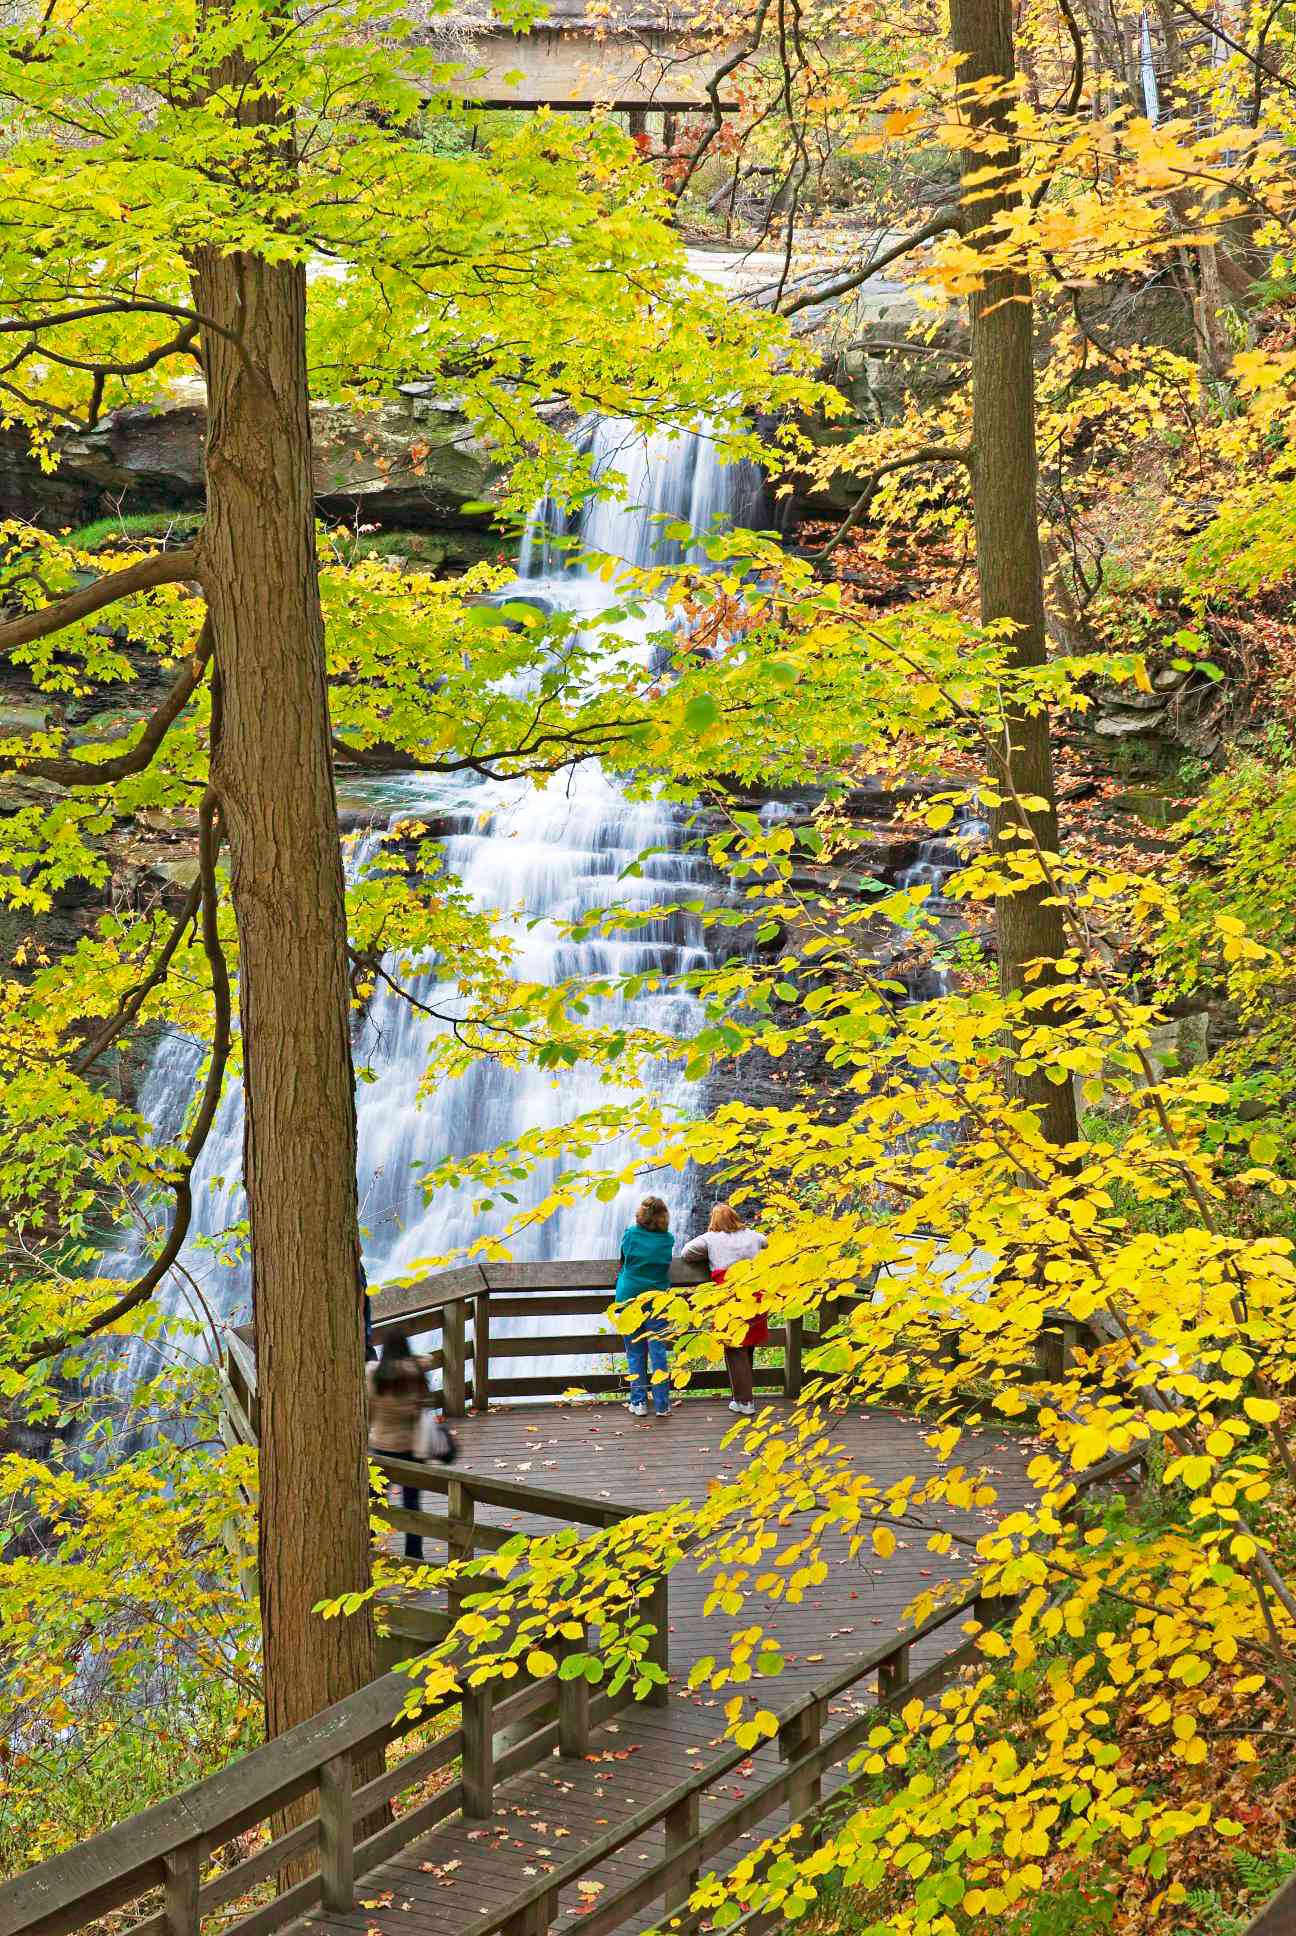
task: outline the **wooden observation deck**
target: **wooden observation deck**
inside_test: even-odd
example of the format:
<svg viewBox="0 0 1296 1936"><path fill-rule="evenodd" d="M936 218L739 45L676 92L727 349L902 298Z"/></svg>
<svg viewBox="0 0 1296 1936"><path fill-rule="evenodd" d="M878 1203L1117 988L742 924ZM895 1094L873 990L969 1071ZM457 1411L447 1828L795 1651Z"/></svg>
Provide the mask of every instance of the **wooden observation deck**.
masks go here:
<svg viewBox="0 0 1296 1936"><path fill-rule="evenodd" d="M827 1575L794 1605L744 1590L739 1613L707 1611L713 1579L688 1558L637 1588L654 1658L671 1676L642 1703L558 1673L476 1688L413 1722L403 1713L411 1682L401 1668L202 1782L0 1887L0 1936L65 1936L135 1902L136 1919L113 1917L119 1936L268 1936L287 1927L351 1936L608 1936L667 1923L682 1936L708 1927L687 1901L700 1871L732 1868L767 1835L794 1822L810 1843L849 1784L847 1765L884 1709L932 1692L973 1656L965 1622L1003 1619L1012 1605L985 1599L964 1561L933 1555L919 1535L878 1569L834 1533L822 1540ZM608 1528L734 1475L746 1456L715 1378L698 1380L663 1419L634 1420L614 1396L622 1373L608 1365L571 1377L555 1360L616 1351L616 1335L591 1328L550 1337L501 1328L516 1317L590 1318L605 1311L617 1266L603 1261L560 1265L487 1265L374 1296L375 1328L436 1332L446 1410L460 1415L461 1462L446 1469L378 1459L389 1480L421 1492L419 1511L388 1510L389 1523L435 1544L429 1561L491 1552L518 1533ZM734 1628L757 1623L782 1646L785 1672L760 1682L760 1704L778 1715L778 1737L747 1753L727 1739L722 1698L687 1686L688 1670L700 1656L723 1652ZM883 1484L936 1466L919 1420L858 1406L831 1416L831 1437L845 1459ZM794 1321L778 1329L757 1380L768 1405L790 1408L819 1339ZM246 1334L231 1332L223 1371L229 1436L256 1441L257 1369ZM1028 1445L1004 1433L965 1438L959 1460L982 1459L998 1472L998 1511L1026 1500ZM451 1609L425 1597L393 1616L393 1655L414 1653L447 1633ZM919 1591L946 1582L950 1601L920 1628L905 1624L904 1609ZM1079 1488L1131 1478L1140 1456L1130 1453L1081 1474ZM984 1531L989 1513L944 1513L951 1531ZM1065 1323L1040 1341L1046 1364L1068 1349ZM752 1913L732 1928L764 1933L781 1920ZM282 1812L306 1797L312 1812L285 1831Z"/></svg>

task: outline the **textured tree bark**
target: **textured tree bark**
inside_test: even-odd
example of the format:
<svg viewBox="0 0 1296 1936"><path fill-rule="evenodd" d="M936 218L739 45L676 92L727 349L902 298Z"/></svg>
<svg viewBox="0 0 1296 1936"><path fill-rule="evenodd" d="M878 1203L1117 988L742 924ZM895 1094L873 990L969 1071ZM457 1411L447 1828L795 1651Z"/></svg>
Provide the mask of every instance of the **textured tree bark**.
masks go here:
<svg viewBox="0 0 1296 1936"><path fill-rule="evenodd" d="M320 1600L368 1585L369 1553L356 1179L356 1140L342 872L331 761L323 628L316 569L302 269L245 256L201 252L193 264L197 307L240 339L208 331L203 347L208 391L207 510L199 558L223 700L212 771L228 845L240 960L240 1004L245 1070L245 1176L250 1216L255 1330L261 1399L259 1556L268 1735L276 1735L362 1686L375 1672L373 1632L367 1616L325 1621L311 1611Z"/></svg>
<svg viewBox="0 0 1296 1936"><path fill-rule="evenodd" d="M1038 526L1032 290L1027 276L992 268L971 298L972 463L975 527L982 624L1008 619L1016 626L1008 649L1012 663L1023 668L1042 666L1047 658L1041 551ZM987 194L985 182L964 186L968 242L974 247L990 242L995 217L1017 199L1015 147L1009 137L1009 85L1014 73L1011 0L950 0L951 41L961 58L960 84L1001 83L985 95L966 100L965 115L989 140L1000 134L994 157L1002 172ZM1048 976L1027 980L1028 965L1057 959L1066 949L1061 910L1047 905L1049 895L1042 881L998 900L996 911L1001 986L1006 994L1037 986ZM1048 714L1014 710L1006 719L1005 749L1015 789L1049 803L1029 819L1047 853L1059 848ZM1043 1132L1054 1143L1070 1143L1077 1133L1072 1083L1054 1084L1040 1071L1012 1078L1017 1093L1036 1107ZM1020 818L1009 805L990 816L996 846ZM981 143L962 154L965 179L985 170L988 158Z"/></svg>

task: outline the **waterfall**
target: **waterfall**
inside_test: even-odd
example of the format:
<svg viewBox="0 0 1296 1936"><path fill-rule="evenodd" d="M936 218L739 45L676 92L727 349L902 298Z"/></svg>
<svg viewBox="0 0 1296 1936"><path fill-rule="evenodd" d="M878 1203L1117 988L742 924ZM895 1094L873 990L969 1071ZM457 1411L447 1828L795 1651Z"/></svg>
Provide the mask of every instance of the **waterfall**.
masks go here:
<svg viewBox="0 0 1296 1936"><path fill-rule="evenodd" d="M643 909L705 894L706 864L684 851L684 812L666 803L630 802L599 768L588 764L543 785L407 776L369 789L370 804L393 821L426 816L446 825L444 863L480 909L526 909L508 922L521 978L551 984L571 977L656 971L668 977L706 963L701 924L693 917L663 915L624 937L566 941L558 925L593 908L624 904ZM356 1029L355 1060L371 1077L358 1085L358 1173L365 1268L371 1285L416 1270L421 1260L462 1249L546 1196L562 1165L548 1162L516 1189L518 1202L478 1218L471 1188L424 1197L419 1175L441 1159L496 1148L520 1135L625 1097L595 1069L578 1067L560 1076L530 1068L511 1070L485 1055L455 1080L420 1094L430 1040L440 1026L380 982ZM709 436L645 436L616 419L586 432L598 476L616 467L627 480L624 498L589 503L575 531L563 507L548 499L534 513L518 560L527 595L542 588L546 603L587 611L612 602L613 589L572 563L554 541L564 534L637 564L680 558L680 542L661 540L660 520L686 520L699 532L739 521L755 502L755 467L721 464ZM246 1213L240 1180L244 1110L238 1084L229 1086L194 1176L194 1222L179 1263L154 1301L164 1314L194 1314L193 1280L219 1323L245 1319L250 1299L249 1259L224 1236ZM651 1182L643 1176L605 1202L585 1197L510 1241L511 1255L531 1260L611 1256L645 1186L666 1196L678 1231L693 1210L691 1183L672 1172ZM174 1136L201 1057L194 1041L171 1035L155 1050L140 1100L159 1141ZM670 989L602 1003L600 1020L684 1034L695 1021L696 1005L686 994ZM134 1339L113 1379L120 1395L153 1372L157 1346ZM686 1111L697 1100L673 1062L657 1072L657 1100ZM101 1268L114 1275L132 1275L143 1253L137 1232L126 1233ZM611 1171L634 1159L635 1147L627 1138L606 1142L594 1160ZM348 856L350 871L381 864L381 834L363 838ZM413 980L412 993L435 1008L452 998L431 971ZM645 848L656 849L637 879L618 878ZM534 1328L561 1331L568 1321L557 1317ZM554 1367L576 1375L587 1360Z"/></svg>
<svg viewBox="0 0 1296 1936"><path fill-rule="evenodd" d="M592 500L576 518L554 495L541 500L530 520L519 555L520 578L560 580L565 572L582 576L578 555L583 549L603 553L636 567L706 560L702 539L719 531L757 523L762 506L763 480L759 469L748 461L721 464L710 426L672 436L646 432L626 418L591 420L577 439L578 447L590 457L594 477L602 481L617 473L625 482L625 492ZM698 535L687 547L679 537L666 535L662 526L679 522Z"/></svg>

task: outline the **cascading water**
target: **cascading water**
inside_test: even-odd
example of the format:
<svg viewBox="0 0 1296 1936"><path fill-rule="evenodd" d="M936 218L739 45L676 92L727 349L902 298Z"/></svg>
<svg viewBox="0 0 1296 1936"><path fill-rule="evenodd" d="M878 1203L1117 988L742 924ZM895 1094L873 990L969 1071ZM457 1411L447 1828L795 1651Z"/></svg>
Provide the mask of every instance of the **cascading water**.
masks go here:
<svg viewBox="0 0 1296 1936"><path fill-rule="evenodd" d="M558 925L590 909L620 904L643 909L704 893L705 865L683 851L683 813L668 804L630 801L592 764L542 786L403 778L369 795L378 814L449 821L444 861L479 908L525 907L528 919L510 923L521 978L549 984L575 976L657 971L668 976L706 963L701 925L694 917L662 916L623 938L570 943ZM502 1223L474 1216L471 1189L423 1195L420 1174L440 1159L505 1145L525 1130L554 1125L621 1097L594 1069L572 1069L559 1079L535 1069L510 1070L485 1055L457 1079L420 1094L431 1038L439 1025L380 983L357 1030L356 1059L372 1076L358 1087L358 1167L365 1266L371 1284L415 1270L422 1260L455 1252ZM700 532L750 516L757 474L750 465L722 466L709 436L645 437L628 424L609 419L587 433L598 476L619 469L628 483L623 499L590 503L574 532L565 511L550 502L537 508L518 560L527 593L566 609L591 612L610 601L611 588L567 559L572 543L638 564L679 559L680 544L661 540L661 520L681 520ZM235 1322L248 1314L248 1262L221 1241L245 1214L241 1184L242 1100L234 1084L226 1093L195 1175L193 1228L179 1263L155 1301L162 1311ZM586 1196L510 1240L511 1254L524 1259L611 1257L645 1183L643 1178L605 1203ZM140 1099L160 1138L173 1135L201 1058L194 1042L174 1036L157 1048ZM684 1033L696 1012L688 995L667 990L603 1004L602 1017L612 1024ZM137 1339L113 1380L122 1394L154 1370L156 1345ZM508 1216L546 1196L560 1167L550 1162L520 1186ZM675 1064L659 1069L658 1100L687 1110L692 1094ZM673 1173L656 1184L670 1202L676 1229L692 1208L690 1183ZM132 1273L142 1251L132 1232L102 1267L116 1276ZM350 856L350 870L381 864L381 833L364 838ZM628 1138L601 1147L597 1167L614 1171L635 1157ZM412 984L418 1000L439 1005L433 972ZM650 847L640 878L621 880L624 868ZM553 1368L575 1375L583 1360Z"/></svg>

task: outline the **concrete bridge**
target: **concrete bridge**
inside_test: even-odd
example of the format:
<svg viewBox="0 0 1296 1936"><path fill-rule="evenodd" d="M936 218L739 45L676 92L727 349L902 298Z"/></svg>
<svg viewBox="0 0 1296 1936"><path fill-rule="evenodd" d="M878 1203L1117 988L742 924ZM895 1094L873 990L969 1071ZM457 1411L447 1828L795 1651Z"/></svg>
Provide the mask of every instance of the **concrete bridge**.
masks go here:
<svg viewBox="0 0 1296 1936"><path fill-rule="evenodd" d="M598 107L628 110L634 118L652 112L670 115L714 110L707 86L737 47L718 29L698 30L695 11L661 0L551 0L543 18L527 32L511 32L490 9L460 8L436 27L438 38L447 29L466 59L465 94L489 108L585 111ZM716 84L722 113L738 106L729 76Z"/></svg>

